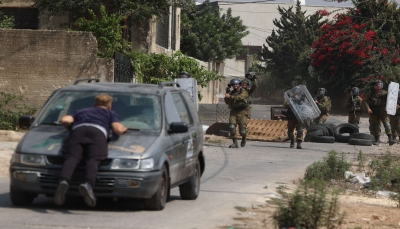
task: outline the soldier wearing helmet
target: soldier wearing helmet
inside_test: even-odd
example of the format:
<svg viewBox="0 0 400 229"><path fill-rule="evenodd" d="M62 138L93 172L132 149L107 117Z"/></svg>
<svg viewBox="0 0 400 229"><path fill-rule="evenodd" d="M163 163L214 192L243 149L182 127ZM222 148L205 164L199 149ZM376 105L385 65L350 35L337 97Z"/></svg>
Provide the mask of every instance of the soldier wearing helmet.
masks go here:
<svg viewBox="0 0 400 229"><path fill-rule="evenodd" d="M398 91L398 95L397 102L396 111L395 115L390 115L390 122L392 133L392 140L398 143L400 142L396 139L398 136L400 141L400 90Z"/></svg>
<svg viewBox="0 0 400 229"><path fill-rule="evenodd" d="M380 80L375 81L373 90L366 95L364 101L365 107L369 115L369 121L370 127L369 125L370 132L375 138L373 144L379 146L381 142L380 140L381 130L380 125L382 121L386 133L389 139L389 145L393 145L395 143L392 139L392 133L390 123L389 116L386 111L387 91L383 89L383 82Z"/></svg>
<svg viewBox="0 0 400 229"><path fill-rule="evenodd" d="M239 126L239 133L242 137L241 145L243 148L246 144L247 129L248 115L248 100L249 96L248 91L240 87L240 80L236 79L231 79L229 86L233 88L233 90L227 89L224 100L225 103L228 104L230 109L229 128L230 135L234 143L228 147L231 148L238 148L238 144L236 134L236 126Z"/></svg>
<svg viewBox="0 0 400 229"><path fill-rule="evenodd" d="M296 127L297 134L297 138L296 136L297 142L297 149L302 149L301 145L303 138L303 130L304 130L302 122L299 122L296 117L289 105L288 100L287 102L285 98L284 102L284 106L287 110L287 111L286 115L288 119L287 129L287 133L290 141L290 148L294 148L294 140L295 142L294 135L294 130ZM300 105L304 103L305 99L305 95L301 89L301 88L297 87L292 88L288 94L291 99L295 104L299 104Z"/></svg>
<svg viewBox="0 0 400 229"><path fill-rule="evenodd" d="M363 99L359 96L360 90L358 87L353 87L350 92L350 97L347 102L345 107L349 109L348 123L355 125L358 129L361 115Z"/></svg>
<svg viewBox="0 0 400 229"><path fill-rule="evenodd" d="M249 106L247 110L248 110L248 117L250 120L251 116L252 106L251 108L252 100L252 96L253 92L257 89L258 85L257 78L256 74L253 72L251 72L246 74L246 78L241 81L241 86L242 88L247 90L249 95L249 99L248 102Z"/></svg>
<svg viewBox="0 0 400 229"><path fill-rule="evenodd" d="M320 116L315 119L314 122L317 124L322 124L326 122L329 116L329 113L331 109L331 101L329 97L327 96L327 92L325 88L320 88L316 91L316 95L314 99L316 104L320 110L321 112Z"/></svg>

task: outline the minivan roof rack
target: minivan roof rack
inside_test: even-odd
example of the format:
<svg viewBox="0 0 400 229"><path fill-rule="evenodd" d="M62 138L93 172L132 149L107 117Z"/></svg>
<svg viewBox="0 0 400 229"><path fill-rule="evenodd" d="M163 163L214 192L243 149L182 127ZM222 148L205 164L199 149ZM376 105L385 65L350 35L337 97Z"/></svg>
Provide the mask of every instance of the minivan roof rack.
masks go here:
<svg viewBox="0 0 400 229"><path fill-rule="evenodd" d="M161 82L158 87L159 88L163 88L164 86L171 85L177 85L175 86L180 87L179 83L175 82L171 82L173 81L169 82Z"/></svg>
<svg viewBox="0 0 400 229"><path fill-rule="evenodd" d="M83 81L87 81L87 83L91 83L92 81L99 82L100 82L100 79L98 78L80 78L82 79L77 79L74 83L74 85L78 84Z"/></svg>

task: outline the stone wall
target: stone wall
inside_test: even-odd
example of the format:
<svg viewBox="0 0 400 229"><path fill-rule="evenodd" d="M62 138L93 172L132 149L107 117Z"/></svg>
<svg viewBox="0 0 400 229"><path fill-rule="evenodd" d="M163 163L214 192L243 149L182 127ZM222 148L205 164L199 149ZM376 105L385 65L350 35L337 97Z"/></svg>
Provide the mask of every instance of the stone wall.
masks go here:
<svg viewBox="0 0 400 229"><path fill-rule="evenodd" d="M5 92L22 95L24 99L24 103L33 108L40 108L54 90L72 84L77 78L99 78L103 81L113 82L113 61L104 59L97 58L97 42L95 37L89 32L75 32L48 30L16 30L0 29L0 91Z"/></svg>

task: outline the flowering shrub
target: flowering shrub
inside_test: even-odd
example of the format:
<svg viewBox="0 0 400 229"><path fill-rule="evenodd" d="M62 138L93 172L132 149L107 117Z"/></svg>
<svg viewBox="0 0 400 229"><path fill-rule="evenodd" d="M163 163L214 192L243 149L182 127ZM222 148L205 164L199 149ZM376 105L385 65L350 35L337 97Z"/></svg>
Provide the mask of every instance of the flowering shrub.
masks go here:
<svg viewBox="0 0 400 229"><path fill-rule="evenodd" d="M310 73L319 78L321 82L330 82L334 86L338 86L342 88L346 88L350 86L366 87L374 81L380 79L389 82L399 78L399 45L397 42L398 31L397 25L390 20L386 14L390 11L392 16L399 15L397 8L389 7L387 1L377 0L379 1L370 0L356 1L355 2L355 8L346 13L338 14L334 17L335 20L325 24L321 28L322 34L319 38L312 46ZM322 9L319 13L323 15ZM396 13L391 12L393 9Z"/></svg>

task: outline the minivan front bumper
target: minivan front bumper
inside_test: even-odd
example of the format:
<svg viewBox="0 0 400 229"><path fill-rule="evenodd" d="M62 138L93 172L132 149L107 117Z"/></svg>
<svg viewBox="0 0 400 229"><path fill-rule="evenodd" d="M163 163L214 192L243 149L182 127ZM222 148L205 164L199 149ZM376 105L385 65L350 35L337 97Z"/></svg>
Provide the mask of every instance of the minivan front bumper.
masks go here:
<svg viewBox="0 0 400 229"><path fill-rule="evenodd" d="M158 188L162 174L162 171L156 171L142 172L136 171L132 172L122 171L98 171L96 182L95 181L94 192L97 197L143 198L151 198ZM47 196L54 196L59 182L60 169L52 169L18 166L11 165L10 170L10 177L11 185L14 190L34 193L39 194L43 194ZM66 195L79 195L78 187L80 184L85 182L83 170L76 170L69 184L70 187Z"/></svg>

